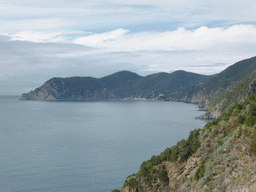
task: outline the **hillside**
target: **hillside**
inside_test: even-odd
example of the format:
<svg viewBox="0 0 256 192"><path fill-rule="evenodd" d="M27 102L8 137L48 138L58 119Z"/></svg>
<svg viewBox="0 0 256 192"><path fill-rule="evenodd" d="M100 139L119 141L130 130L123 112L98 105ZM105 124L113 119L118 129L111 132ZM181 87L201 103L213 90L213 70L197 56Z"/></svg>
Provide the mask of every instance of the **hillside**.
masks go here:
<svg viewBox="0 0 256 192"><path fill-rule="evenodd" d="M253 84L253 80L256 76L256 56L236 63L230 66L226 69L220 73L216 75L206 83L199 85L190 87L190 88L177 96L176 99L181 101L195 103L199 103L204 110L208 111L205 115L201 117L207 119L218 118L222 112L226 111L228 107L236 102L243 102L248 96L249 84Z"/></svg>
<svg viewBox="0 0 256 192"><path fill-rule="evenodd" d="M144 192L195 191L255 191L256 187L256 87L256 57L237 62L205 83L194 85L176 95L176 99L180 101L198 103L209 111L201 118L217 118L213 121L208 123L202 130L198 129L191 131L189 137L178 142L176 145L169 147L159 155L153 155L151 159L143 162L140 167L137 173L127 177L122 188L122 192ZM114 190L113 191L117 192L121 190Z"/></svg>
<svg viewBox="0 0 256 192"><path fill-rule="evenodd" d="M99 100L122 99L135 99L133 98L142 99L166 99L168 100L190 87L199 84L204 83L211 79L213 76L202 75L183 71L177 71L169 74L167 73L160 73L149 75L145 77L139 76L138 74L127 71L121 71L114 74L102 78L84 77L57 78L53 78L47 81L40 87L28 93L24 93L20 98L22 100Z"/></svg>
<svg viewBox="0 0 256 192"><path fill-rule="evenodd" d="M168 148L159 155L153 157L149 160L142 163L137 173L132 175L128 176L121 191L124 192L148 192L193 191L255 191L256 187L256 103L255 94L251 94L250 98L241 104L237 103L229 108L229 110L221 115L218 119L208 123L202 130L198 129L191 131L188 139L179 141L175 146ZM121 190L113 190L117 192Z"/></svg>

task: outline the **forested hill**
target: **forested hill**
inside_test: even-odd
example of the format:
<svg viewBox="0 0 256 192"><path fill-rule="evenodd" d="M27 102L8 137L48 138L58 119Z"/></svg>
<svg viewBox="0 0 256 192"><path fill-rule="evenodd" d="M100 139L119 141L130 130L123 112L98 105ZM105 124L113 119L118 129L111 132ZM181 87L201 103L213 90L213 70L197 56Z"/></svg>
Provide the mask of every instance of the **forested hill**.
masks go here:
<svg viewBox="0 0 256 192"><path fill-rule="evenodd" d="M176 71L172 73L156 73L144 77L132 72L126 71L121 71L105 77L100 78L86 77L54 78L47 81L40 87L28 93L24 93L20 98L22 100L105 100L128 99L154 99L180 101L200 104L198 105L208 112L200 118L206 119L217 118L232 104L236 102L242 102L247 98L249 93L256 92L254 87L256 87L256 56L236 63L230 66L219 74L209 76L183 71Z"/></svg>
<svg viewBox="0 0 256 192"><path fill-rule="evenodd" d="M47 81L40 87L28 93L24 93L20 98L22 100L100 100L123 99L165 99L167 100L175 98L176 96L190 87L193 86L204 83L210 80L213 76L202 75L183 71L176 71L172 73L158 73L150 75L144 77L128 71L121 71L114 74L102 78L84 77L57 78L53 78Z"/></svg>
<svg viewBox="0 0 256 192"><path fill-rule="evenodd" d="M179 96L181 101L190 102L197 102L202 104L208 112L202 118L215 118L219 117L222 112L226 111L228 107L236 102L243 102L247 98L249 94L255 92L254 87L256 84L254 79L256 78L256 56L236 63L230 66L207 82L201 85L197 86L191 87Z"/></svg>

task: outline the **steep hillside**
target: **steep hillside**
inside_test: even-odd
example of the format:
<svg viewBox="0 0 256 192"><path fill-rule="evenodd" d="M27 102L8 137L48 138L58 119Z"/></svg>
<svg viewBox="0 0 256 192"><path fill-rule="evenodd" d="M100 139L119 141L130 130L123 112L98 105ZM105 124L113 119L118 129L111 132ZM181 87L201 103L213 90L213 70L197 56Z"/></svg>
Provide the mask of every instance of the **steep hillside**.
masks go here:
<svg viewBox="0 0 256 192"><path fill-rule="evenodd" d="M192 86L195 85L206 82L214 76L207 76L183 71L179 71L172 73L159 73L150 75L143 77L128 71L122 71L102 78L82 77L60 78L53 78L44 83L42 86L28 93L24 93L20 98L22 100L97 100L120 99L133 98L160 99L170 99L174 96Z"/></svg>
<svg viewBox="0 0 256 192"><path fill-rule="evenodd" d="M208 111L202 118L210 119L212 118L216 118L232 104L236 102L243 102L248 96L248 86L253 80L256 76L256 57L248 59L238 62L224 70L224 71L218 74L210 80L204 84L191 87L176 97L179 100L187 102L198 103Z"/></svg>
<svg viewBox="0 0 256 192"><path fill-rule="evenodd" d="M229 110L221 115L218 119L208 123L202 130L197 129L191 132L187 140L181 140L174 146L168 148L159 155L153 157L149 160L142 163L139 171L135 174L128 176L121 191L124 192L144 192L192 191L255 191L256 187L256 105L255 94L251 94L249 100L245 100L242 104L237 103L229 108Z"/></svg>

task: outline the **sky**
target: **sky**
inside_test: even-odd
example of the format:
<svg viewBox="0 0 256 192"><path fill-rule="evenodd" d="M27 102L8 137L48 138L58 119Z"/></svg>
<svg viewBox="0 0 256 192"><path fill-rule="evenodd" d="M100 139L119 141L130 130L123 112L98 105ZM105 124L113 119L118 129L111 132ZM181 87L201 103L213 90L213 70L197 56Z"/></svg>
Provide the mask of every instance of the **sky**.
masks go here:
<svg viewBox="0 0 256 192"><path fill-rule="evenodd" d="M53 77L90 76L99 78L123 70L128 70L143 76L159 72L166 72L170 73L176 70L183 70L208 75L219 73L229 66L241 60L256 56L256 0L250 0L239 1L235 0L174 0L170 1L162 0L155 1L149 0L101 0L4 0L0 0L0 95L19 95L34 89Z"/></svg>

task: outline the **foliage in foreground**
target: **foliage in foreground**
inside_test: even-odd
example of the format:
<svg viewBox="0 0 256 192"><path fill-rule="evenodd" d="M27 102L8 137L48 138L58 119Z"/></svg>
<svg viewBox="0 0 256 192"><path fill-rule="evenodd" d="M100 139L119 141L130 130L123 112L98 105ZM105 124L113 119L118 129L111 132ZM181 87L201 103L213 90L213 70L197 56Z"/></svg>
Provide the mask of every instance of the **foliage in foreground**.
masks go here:
<svg viewBox="0 0 256 192"><path fill-rule="evenodd" d="M124 186L130 186L131 188L140 187L141 182L153 186L159 178L161 188L169 185L168 171L167 171L164 162L166 161L179 163L186 162L189 157L196 152L200 146L202 160L196 170L192 181L199 181L204 184L212 181L211 172L212 174L212 168L221 161L228 164L236 158L232 155L223 160L222 156L218 159L217 153L220 157L224 150L228 153L232 148L232 141L236 138L247 138L250 143L248 152L256 155L256 100L255 95L252 95L242 103L236 103L233 105L217 119L206 124L203 130L198 129L191 131L189 137L180 141L175 145L170 148L165 149L159 156L152 156L150 160L142 162L138 173L128 177ZM201 133L199 142L199 132ZM236 149L240 149L238 145ZM214 157L209 160L211 156ZM202 142L201 146L200 140Z"/></svg>
<svg viewBox="0 0 256 192"><path fill-rule="evenodd" d="M120 190L116 189L115 189L110 192L122 192Z"/></svg>
<svg viewBox="0 0 256 192"><path fill-rule="evenodd" d="M128 186L128 185L132 188L134 188L139 185L136 182L136 178L141 177L145 178L144 179L145 183L151 185L152 182L154 178L158 177L163 184L163 185L168 186L169 182L168 174L164 165L159 169L161 170L156 170L155 166L156 166L166 161L175 162L176 162L180 163L185 161L193 154L194 154L200 145L198 138L200 130L201 129L196 129L192 131L191 131L189 136L187 140L184 139L180 141L175 145L170 148L166 148L161 154L157 156L153 155L150 160L146 161L145 161L141 164L140 169L136 175L129 176L126 180L124 186Z"/></svg>

